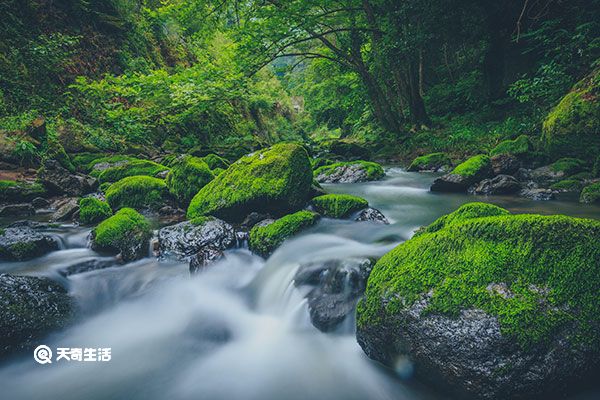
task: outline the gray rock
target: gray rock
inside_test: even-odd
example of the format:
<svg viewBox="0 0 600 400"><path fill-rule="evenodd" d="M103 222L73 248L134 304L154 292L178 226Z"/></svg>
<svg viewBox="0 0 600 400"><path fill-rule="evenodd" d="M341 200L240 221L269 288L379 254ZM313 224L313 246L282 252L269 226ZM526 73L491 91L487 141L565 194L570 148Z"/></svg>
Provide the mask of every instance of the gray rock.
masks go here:
<svg viewBox="0 0 600 400"><path fill-rule="evenodd" d="M165 179L170 171L168 170L158 172L155 176L156 178Z"/></svg>
<svg viewBox="0 0 600 400"><path fill-rule="evenodd" d="M559 181L566 177L565 171L557 171L553 170L551 166L544 166L533 170L527 171L522 171L524 174L528 172L528 175L526 176L526 180L531 180L537 183L542 186L546 186Z"/></svg>
<svg viewBox="0 0 600 400"><path fill-rule="evenodd" d="M371 180L367 171L360 163L353 164L349 163L338 166L334 171L320 174L315 178L318 183L352 183L363 182Z"/></svg>
<svg viewBox="0 0 600 400"><path fill-rule="evenodd" d="M537 188L526 188L521 191L520 194L523 197L538 201L544 201L551 200L555 198L555 194L551 189Z"/></svg>
<svg viewBox="0 0 600 400"><path fill-rule="evenodd" d="M33 199L31 203L35 209L46 209L50 207L50 203L48 200L41 197L37 197Z"/></svg>
<svg viewBox="0 0 600 400"><path fill-rule="evenodd" d="M0 355L4 356L20 350L31 349L40 344L41 339L50 332L63 328L68 324L74 313L74 305L64 288L47 278L37 277L16 276L5 274L0 274L0 303L2 307L0 314L0 331L2 335L0 342Z"/></svg>
<svg viewBox="0 0 600 400"><path fill-rule="evenodd" d="M385 216L378 210L374 208L368 207L358 212L354 218L355 221L366 221L385 224L389 224L389 222Z"/></svg>
<svg viewBox="0 0 600 400"><path fill-rule="evenodd" d="M202 270L211 264L223 258L224 255L222 250L211 246L206 246L201 249L194 255L190 258L189 265L190 273L194 274Z"/></svg>
<svg viewBox="0 0 600 400"><path fill-rule="evenodd" d="M116 260L112 258L94 258L88 260L82 261L68 266L58 271L63 276L69 276L86 272L108 268L112 267L117 265Z"/></svg>
<svg viewBox="0 0 600 400"><path fill-rule="evenodd" d="M509 175L499 175L491 179L486 179L473 186L468 192L479 195L496 195L513 194L519 192L521 189L521 184L513 177Z"/></svg>
<svg viewBox="0 0 600 400"><path fill-rule="evenodd" d="M491 157L491 162L493 171L495 175L512 175L516 173L521 167L522 163L516 156L509 154L498 154L498 155Z"/></svg>
<svg viewBox="0 0 600 400"><path fill-rule="evenodd" d="M433 192L466 192L471 184L473 183L471 179L468 179L461 175L451 173L435 179L430 189Z"/></svg>
<svg viewBox="0 0 600 400"><path fill-rule="evenodd" d="M85 175L77 173L72 173L63 167L55 159L46 161L38 174L38 179L51 194L66 194L70 196L81 196L93 192L98 187L98 183L95 178Z"/></svg>
<svg viewBox="0 0 600 400"><path fill-rule="evenodd" d="M4 229L0 229L0 260L16 260L18 261L30 259L40 256L55 250L58 250L59 246L56 240L51 236L40 233L27 226L16 227L12 226Z"/></svg>
<svg viewBox="0 0 600 400"><path fill-rule="evenodd" d="M25 203L23 204L13 204L0 207L0 216L6 217L17 216L30 216L35 215L35 209L31 204Z"/></svg>
<svg viewBox="0 0 600 400"><path fill-rule="evenodd" d="M59 222L64 221L70 221L75 219L74 216L79 210L78 198L68 198L57 201L53 206L58 209L52 214L51 220Z"/></svg>
<svg viewBox="0 0 600 400"><path fill-rule="evenodd" d="M165 227L159 230L158 235L160 246L160 251L162 255L170 255L182 260L187 260L206 246L221 250L227 249L235 244L235 236L233 227L229 224L221 220L214 218L209 218L203 223L196 225L189 221L182 222L175 225Z"/></svg>
<svg viewBox="0 0 600 400"><path fill-rule="evenodd" d="M294 278L295 286L311 286L312 288L307 295L310 317L314 326L325 332L335 329L349 314L353 313L357 302L364 292L367 280L373 264L370 259L349 259L343 260L335 259L322 262L311 263L300 266Z"/></svg>

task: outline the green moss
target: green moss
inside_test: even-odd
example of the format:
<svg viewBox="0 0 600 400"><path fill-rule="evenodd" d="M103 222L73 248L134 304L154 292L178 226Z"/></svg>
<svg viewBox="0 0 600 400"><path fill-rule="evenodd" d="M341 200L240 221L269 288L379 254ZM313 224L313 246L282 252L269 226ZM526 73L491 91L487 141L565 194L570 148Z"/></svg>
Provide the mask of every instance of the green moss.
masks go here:
<svg viewBox="0 0 600 400"><path fill-rule="evenodd" d="M6 180L0 180L0 202L29 201L36 197L44 196L46 192L44 188L41 184Z"/></svg>
<svg viewBox="0 0 600 400"><path fill-rule="evenodd" d="M596 70L577 84L559 103L548 115L543 124L543 143L546 149L553 158L568 156L581 158L592 162L600 152L600 111L599 107L600 85L600 70Z"/></svg>
<svg viewBox="0 0 600 400"><path fill-rule="evenodd" d="M550 165L550 168L555 172L564 172L565 175L571 175L580 172L586 168L586 162L582 160L573 158L561 158L555 162Z"/></svg>
<svg viewBox="0 0 600 400"><path fill-rule="evenodd" d="M122 165L120 165L108 168L99 173L98 179L101 183L106 182L116 182L126 177L137 176L148 176L153 177L160 172L168 170L168 168L160 164L147 160L135 160Z"/></svg>
<svg viewBox="0 0 600 400"><path fill-rule="evenodd" d="M164 205L170 198L168 190L164 180L147 176L131 176L123 179L111 185L106 192L106 198L111 207L115 210L125 207L135 208L139 210L144 209L157 209Z"/></svg>
<svg viewBox="0 0 600 400"><path fill-rule="evenodd" d="M367 179L368 181L375 180L382 178L385 174L382 166L378 163L360 160L349 162L338 162L331 164L322 166L314 170L314 178L322 174L327 175L331 175L339 167L350 165L360 165L362 169L366 170Z"/></svg>
<svg viewBox="0 0 600 400"><path fill-rule="evenodd" d="M122 251L133 243L143 243L148 241L152 234L150 225L146 218L133 209L129 208L123 208L114 215L100 223L94 230L94 244L101 249Z"/></svg>
<svg viewBox="0 0 600 400"><path fill-rule="evenodd" d="M80 206L79 218L80 222L84 224L93 224L101 221L113 215L112 210L109 204L94 197L87 197L79 200L79 208Z"/></svg>
<svg viewBox="0 0 600 400"><path fill-rule="evenodd" d="M313 198L311 203L317 212L325 216L333 218L344 218L355 212L368 207L368 202L364 198L346 194L328 194Z"/></svg>
<svg viewBox="0 0 600 400"><path fill-rule="evenodd" d="M466 177L474 177L478 175L483 171L487 169L491 168L491 163L490 158L486 155L478 155L470 158L465 161L457 166L451 173L456 174Z"/></svg>
<svg viewBox="0 0 600 400"><path fill-rule="evenodd" d="M127 155L116 154L114 155L104 155L106 156L99 155L95 157L91 157L86 165L82 167L93 176L98 177L102 171L96 170L95 167L98 164L105 163L109 164L124 163L132 161L142 161ZM80 161L83 162L83 160Z"/></svg>
<svg viewBox="0 0 600 400"><path fill-rule="evenodd" d="M334 161L329 159L323 158L318 157L318 158L311 159L311 165L313 169L313 170L324 166L330 165L336 162Z"/></svg>
<svg viewBox="0 0 600 400"><path fill-rule="evenodd" d="M582 191L580 197L580 201L584 203L593 203L600 202L600 182L596 182L585 187Z"/></svg>
<svg viewBox="0 0 600 400"><path fill-rule="evenodd" d="M435 170L440 168L444 166L448 166L452 164L451 160L447 154L442 152L433 153L417 157L413 161L409 166L408 171Z"/></svg>
<svg viewBox="0 0 600 400"><path fill-rule="evenodd" d="M534 149L527 135L522 135L517 138L513 140L506 140L501 142L495 147L490 151L490 156L493 156L501 154L525 155Z"/></svg>
<svg viewBox="0 0 600 400"><path fill-rule="evenodd" d="M169 190L178 200L182 205L187 206L191 200L199 191L203 187L215 177L206 162L199 158L191 156L184 156L174 163L166 179L166 183Z"/></svg>
<svg viewBox="0 0 600 400"><path fill-rule="evenodd" d="M594 178L593 177L593 175L591 172L583 171L585 172L580 172L573 175L569 176L569 179L574 180L583 181Z"/></svg>
<svg viewBox="0 0 600 400"><path fill-rule="evenodd" d="M582 184L581 180L571 179L572 178L568 179L562 180L551 185L550 188L554 190L573 192L581 190Z"/></svg>
<svg viewBox="0 0 600 400"><path fill-rule="evenodd" d="M249 239L249 248L253 251L263 256L269 255L287 239L296 234L302 230L315 224L319 217L318 214L308 211L303 210L283 217L266 226L254 226L250 232Z"/></svg>
<svg viewBox="0 0 600 400"><path fill-rule="evenodd" d="M215 154L209 154L206 156L202 157L202 159L208 166L211 170L213 170L217 168L226 169L230 166L230 162L225 159Z"/></svg>
<svg viewBox="0 0 600 400"><path fill-rule="evenodd" d="M600 333L596 328L600 322L600 314L597 301L600 284L600 222L563 216L513 215L499 211L499 215L469 218L445 216L446 223L433 223L441 228L425 232L398 246L379 260L369 277L365 300L360 303L357 312L357 322L359 327L383 324L400 310L408 308L429 293L433 293L426 311L454 316L464 309L481 309L498 318L503 335L514 338L524 348L546 341L556 332L568 327L575 328L573 340L583 340L597 346L600 342ZM512 295L502 296L489 287L495 284L505 285ZM464 214L462 207L456 213Z"/></svg>
<svg viewBox="0 0 600 400"><path fill-rule="evenodd" d="M105 193L112 184L111 182L105 182L99 185L99 190L104 193Z"/></svg>
<svg viewBox="0 0 600 400"><path fill-rule="evenodd" d="M76 169L59 140L54 136L49 136L44 144L44 159L52 159L57 161L66 169L71 172L75 172Z"/></svg>
<svg viewBox="0 0 600 400"><path fill-rule="evenodd" d="M455 211L439 218L428 226L420 228L415 234L416 235L426 233L432 233L440 230L449 225L475 218L479 218L492 216L509 215L508 211L500 207L488 203L476 202L472 202L464 205Z"/></svg>
<svg viewBox="0 0 600 400"><path fill-rule="evenodd" d="M253 153L243 157L234 163L225 171L201 189L191 201L187 214L190 219L204 215L213 215L226 220L240 221L252 211L273 213L281 215L298 209L304 205L308 197L312 177L309 160L305 150L300 146L293 144L279 144L270 148Z"/></svg>
<svg viewBox="0 0 600 400"><path fill-rule="evenodd" d="M33 242L18 242L10 246L10 252L13 258L17 260L23 260L31 257L36 254L37 250L37 245Z"/></svg>
<svg viewBox="0 0 600 400"><path fill-rule="evenodd" d="M212 172L215 177L219 175L226 170L221 168L220 168L216 168L212 170Z"/></svg>

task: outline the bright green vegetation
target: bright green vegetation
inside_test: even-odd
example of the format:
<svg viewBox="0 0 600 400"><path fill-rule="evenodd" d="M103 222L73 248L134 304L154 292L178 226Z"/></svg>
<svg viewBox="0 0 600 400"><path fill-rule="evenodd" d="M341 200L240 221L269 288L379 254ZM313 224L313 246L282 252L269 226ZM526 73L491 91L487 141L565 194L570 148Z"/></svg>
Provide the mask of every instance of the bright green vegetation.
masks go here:
<svg viewBox="0 0 600 400"><path fill-rule="evenodd" d="M41 184L6 180L0 180L0 201L28 201L34 199L32 198L43 196L46 192L44 188Z"/></svg>
<svg viewBox="0 0 600 400"><path fill-rule="evenodd" d="M102 171L95 170L95 166L102 163L113 164L124 164L128 162L135 161L141 161L137 159L127 155L117 154L112 155L90 154L84 154L81 159L77 159L78 155L73 159L80 164L82 169L86 172L90 172L91 175L97 177Z"/></svg>
<svg viewBox="0 0 600 400"><path fill-rule="evenodd" d="M466 177L473 177L481 175L482 173L491 168L491 162L489 156L485 155L478 155L472 157L455 167L452 173L460 175Z"/></svg>
<svg viewBox="0 0 600 400"><path fill-rule="evenodd" d="M510 215L508 211L500 207L488 203L472 202L462 206L455 211L439 218L428 226L421 227L415 232L415 236L424 233L431 233L436 232L453 224L474 218L478 218L492 216Z"/></svg>
<svg viewBox="0 0 600 400"><path fill-rule="evenodd" d="M287 239L304 229L313 225L317 222L319 215L313 212L303 210L292 214L287 215L265 226L256 226L251 229L249 237L249 246L251 250L263 256L269 255Z"/></svg>
<svg viewBox="0 0 600 400"><path fill-rule="evenodd" d="M206 156L202 157L202 159L208 166L211 170L213 170L217 168L223 169L223 170L228 168L230 164L226 159L215 154L209 154Z"/></svg>
<svg viewBox="0 0 600 400"><path fill-rule="evenodd" d="M193 198L199 191L203 187L215 177L206 162L202 159L191 156L184 156L176 161L172 166L170 171L166 179L166 183L169 190L178 200L182 205L187 206Z"/></svg>
<svg viewBox="0 0 600 400"><path fill-rule="evenodd" d="M417 157L413 160L408 169L408 171L434 170L444 166L448 166L452 164L451 160L447 154L442 152L437 152Z"/></svg>
<svg viewBox="0 0 600 400"><path fill-rule="evenodd" d="M324 216L334 218L344 218L355 212L368 207L368 202L364 198L346 194L328 194L313 198L311 203L316 211Z"/></svg>
<svg viewBox="0 0 600 400"><path fill-rule="evenodd" d="M493 156L501 154L526 155L534 149L528 136L524 135L520 135L519 137L513 140L505 140L500 143L490 151L490 156Z"/></svg>
<svg viewBox="0 0 600 400"><path fill-rule="evenodd" d="M566 191L571 192L575 192L581 190L583 184L580 180L574 179L569 178L569 179L562 180L551 185L550 188L554 190Z"/></svg>
<svg viewBox="0 0 600 400"><path fill-rule="evenodd" d="M543 124L543 139L546 149L553 158L568 156L582 158L592 162L600 152L600 106L598 98L600 91L600 70L596 70L574 86L572 90L568 93L548 115Z"/></svg>
<svg viewBox="0 0 600 400"><path fill-rule="evenodd" d="M82 224L90 225L91 224L97 223L113 215L112 210L108 203L100 200L94 197L87 197L79 200L79 205L80 209L79 214L79 219Z"/></svg>
<svg viewBox="0 0 600 400"><path fill-rule="evenodd" d="M555 162L550 165L551 169L556 172L564 172L565 175L570 175L575 174L580 172L586 168L586 162L582 160L573 158L561 158Z"/></svg>
<svg viewBox="0 0 600 400"><path fill-rule="evenodd" d="M114 211L124 207L128 207L140 210L143 209L152 209L156 210L169 201L170 197L167 187L164 180L147 176L131 176L123 179L111 185L106 192L106 199Z"/></svg>
<svg viewBox="0 0 600 400"><path fill-rule="evenodd" d="M580 197L580 201L584 203L594 203L600 201L600 181L587 186L582 190Z"/></svg>
<svg viewBox="0 0 600 400"><path fill-rule="evenodd" d="M192 200L186 214L190 219L204 215L213 215L226 220L239 221L252 211L273 213L281 215L301 208L307 200L312 180L312 173L306 151L302 147L295 144L279 144L251 154L239 159L226 170L201 189Z"/></svg>
<svg viewBox="0 0 600 400"><path fill-rule="evenodd" d="M335 172L336 168L347 166L358 166L362 169L366 171L367 180L376 180L382 178L385 174L382 166L378 163L360 160L355 161L347 162L337 162L319 167L314 170L314 176L316 177L323 174L326 175L330 175Z"/></svg>
<svg viewBox="0 0 600 400"><path fill-rule="evenodd" d="M101 249L123 251L135 244L144 244L151 238L152 232L149 223L146 218L133 209L129 208L123 208L114 215L100 223L93 231L94 239L94 244Z"/></svg>
<svg viewBox="0 0 600 400"><path fill-rule="evenodd" d="M473 308L481 309L498 318L502 334L515 339L524 348L544 341L568 326L573 329L571 340L584 341L598 348L600 333L597 329L600 318L597 301L600 284L600 240L600 222L563 216L515 215L480 204L467 204L444 218L444 222L436 221L433 229L428 228L407 242L401 244L381 258L375 266L368 280L365 300L360 303L357 312L358 326L381 324L399 311L408 307L431 291L432 295L425 312L455 316L461 310ZM506 296L494 291L494 285L506 285L510 295Z"/></svg>
<svg viewBox="0 0 600 400"><path fill-rule="evenodd" d="M104 170L98 174L98 179L101 183L106 182L116 182L126 177L137 176L149 176L153 177L159 173L168 170L168 168L160 164L147 160L137 160L128 162L125 164L111 167Z"/></svg>
<svg viewBox="0 0 600 400"><path fill-rule="evenodd" d="M216 176L220 175L221 173L225 171L225 169L219 168L217 167L212 170L213 175Z"/></svg>
<svg viewBox="0 0 600 400"><path fill-rule="evenodd" d="M335 161L326 158L316 157L318 158L311 159L311 165L313 169L313 170L321 167L324 166L333 164Z"/></svg>

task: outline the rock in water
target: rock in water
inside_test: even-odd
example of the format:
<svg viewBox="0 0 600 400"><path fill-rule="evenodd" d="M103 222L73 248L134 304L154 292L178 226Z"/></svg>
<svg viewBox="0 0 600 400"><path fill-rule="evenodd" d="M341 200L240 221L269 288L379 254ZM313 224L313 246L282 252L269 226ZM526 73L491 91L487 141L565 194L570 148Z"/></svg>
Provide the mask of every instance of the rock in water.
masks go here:
<svg viewBox="0 0 600 400"><path fill-rule="evenodd" d="M0 315L0 332L2 332L2 340L0 340L0 355L4 356L19 350L29 349L39 345L44 336L53 331L64 327L70 320L74 312L74 305L64 288L47 278L19 276L15 276L7 274L0 274L0 304L2 304L2 311Z"/></svg>
<svg viewBox="0 0 600 400"><path fill-rule="evenodd" d="M240 222L252 212L265 213L271 213L277 216L298 210L306 203L311 189L312 175L309 159L305 149L299 145L287 143L276 145L240 158L227 169L206 185L193 197L187 212L188 218L192 219L199 216L212 215L230 222Z"/></svg>
<svg viewBox="0 0 600 400"><path fill-rule="evenodd" d="M303 210L292 214L287 215L277 220L266 220L256 224L251 230L249 234L249 249L264 257L269 255L287 239L297 234L301 231L315 224L319 220L319 215L310 211Z"/></svg>
<svg viewBox="0 0 600 400"><path fill-rule="evenodd" d="M521 184L513 177L509 175L499 175L491 179L486 179L473 186L469 191L475 194L482 195L496 195L511 194L519 192L521 189Z"/></svg>
<svg viewBox="0 0 600 400"><path fill-rule="evenodd" d="M190 221L181 222L175 225L165 227L159 230L158 236L161 254L166 255L171 255L181 260L187 260L192 256L207 246L217 250L224 250L231 247L235 244L235 236L233 227L229 224L221 220L210 217L200 217Z"/></svg>
<svg viewBox="0 0 600 400"><path fill-rule="evenodd" d="M100 223L92 232L92 249L97 250L115 252L119 253L123 261L128 262L141 258L147 255L149 241L152 235L152 231L149 223L146 218L133 209L129 208L123 208L114 215Z"/></svg>
<svg viewBox="0 0 600 400"><path fill-rule="evenodd" d="M360 161L348 162L339 162L317 168L314 173L315 180L320 183L353 183L378 180L385 176L383 168L378 163L364 161L358 160Z"/></svg>
<svg viewBox="0 0 600 400"><path fill-rule="evenodd" d="M359 222L364 221L372 222L374 223L389 224L388 219L384 216L382 212L374 208L368 207L358 212L354 219L354 220Z"/></svg>
<svg viewBox="0 0 600 400"><path fill-rule="evenodd" d="M450 173L436 179L431 186L430 190L434 192L466 192L470 186L486 178L490 177L493 173L492 167L490 159L487 155L477 155L460 164Z"/></svg>
<svg viewBox="0 0 600 400"><path fill-rule="evenodd" d="M73 174L63 167L58 161L52 160L48 160L40 170L38 174L38 179L51 194L66 194L72 196L81 196L94 191L98 187L98 183L96 179L82 174Z"/></svg>
<svg viewBox="0 0 600 400"><path fill-rule="evenodd" d="M435 384L441 384L459 394L488 399L529 398L558 393L563 389L577 387L571 383L598 367L600 351L600 315L598 311L598 290L600 283L600 221L577 219L564 216L512 215L505 210L489 204L471 203L423 228L410 240L400 245L380 259L371 272L364 297L357 309L357 339L367 355L391 367L407 354L414 364L416 375Z"/></svg>
<svg viewBox="0 0 600 400"><path fill-rule="evenodd" d="M210 246L206 246L201 249L195 255L191 257L189 264L190 273L194 274L200 271L208 266L213 263L223 258L224 254L222 250Z"/></svg>
<svg viewBox="0 0 600 400"><path fill-rule="evenodd" d="M57 242L53 237L36 231L25 225L26 226L15 226L3 229L0 229L0 260L15 260L20 261L35 258L55 250L58 250L59 246Z"/></svg>

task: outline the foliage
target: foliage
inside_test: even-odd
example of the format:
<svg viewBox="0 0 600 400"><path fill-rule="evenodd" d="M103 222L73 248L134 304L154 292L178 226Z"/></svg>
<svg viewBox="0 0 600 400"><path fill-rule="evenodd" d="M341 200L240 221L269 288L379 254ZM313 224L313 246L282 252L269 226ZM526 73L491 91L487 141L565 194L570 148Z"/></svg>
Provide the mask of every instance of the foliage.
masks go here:
<svg viewBox="0 0 600 400"><path fill-rule="evenodd" d="M249 248L253 251L263 256L268 256L287 239L304 229L313 225L317 222L319 215L309 211L302 210L292 214L287 215L265 226L255 225L251 230L249 236Z"/></svg>
<svg viewBox="0 0 600 400"><path fill-rule="evenodd" d="M317 212L327 217L336 218L344 218L355 212L368 207L368 202L364 198L346 194L327 194L325 195L319 196L312 199L311 204Z"/></svg>

